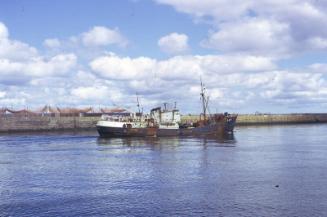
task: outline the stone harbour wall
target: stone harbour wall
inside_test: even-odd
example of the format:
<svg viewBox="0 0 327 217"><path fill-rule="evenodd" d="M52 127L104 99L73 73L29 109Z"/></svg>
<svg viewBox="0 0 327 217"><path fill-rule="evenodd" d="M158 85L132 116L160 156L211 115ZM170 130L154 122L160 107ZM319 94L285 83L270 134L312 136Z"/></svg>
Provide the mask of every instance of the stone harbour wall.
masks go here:
<svg viewBox="0 0 327 217"><path fill-rule="evenodd" d="M237 119L237 125L253 125L278 124L295 124L316 123L326 123L327 121L327 114L264 114L262 115L239 115Z"/></svg>
<svg viewBox="0 0 327 217"><path fill-rule="evenodd" d="M40 131L51 131L68 130L89 129L95 129L95 126L100 117L54 117L32 116L7 116L5 117L0 117L0 132L17 132Z"/></svg>
<svg viewBox="0 0 327 217"><path fill-rule="evenodd" d="M11 116L0 116L0 133L13 132L20 132L43 131L54 131L77 130L85 130L89 129L94 130L97 122L101 117L82 117L78 116L74 117L58 117L36 116L17 116L13 115ZM311 114L262 114L258 115L250 114L239 114L236 123L238 126L257 125L289 124L320 123L327 123L327 113L318 114L315 113ZM199 115L182 115L182 122L194 122L199 119Z"/></svg>
<svg viewBox="0 0 327 217"><path fill-rule="evenodd" d="M327 113L307 113L303 114L239 114L236 121L236 125L240 126L245 125L261 125L284 124L289 124L322 123L327 123ZM185 122L192 121L190 122L195 121L199 119L199 115L185 115L182 117L182 121Z"/></svg>

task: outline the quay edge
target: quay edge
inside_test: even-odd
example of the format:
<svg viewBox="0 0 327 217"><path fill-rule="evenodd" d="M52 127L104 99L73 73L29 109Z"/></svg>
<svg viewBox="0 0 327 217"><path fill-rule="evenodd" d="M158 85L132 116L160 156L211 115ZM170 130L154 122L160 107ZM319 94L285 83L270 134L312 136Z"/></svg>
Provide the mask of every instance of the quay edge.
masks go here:
<svg viewBox="0 0 327 217"><path fill-rule="evenodd" d="M100 117L52 117L30 116L13 116L9 117L0 115L0 133L17 132L41 132L73 130L82 130L86 129L91 130L96 130L96 124ZM327 123L327 113L299 113L295 114L261 114L257 115L253 114L239 114L236 121L236 126L261 125L288 124L304 124ZM183 122L192 121L196 121L199 117L198 115L182 115L181 120Z"/></svg>
<svg viewBox="0 0 327 217"><path fill-rule="evenodd" d="M327 123L327 113L295 113L293 114L238 114L238 116L236 122L236 126L262 125L286 124L306 124L323 123ZM185 115L183 116L182 117L182 121L194 121L198 119L198 116L194 115Z"/></svg>

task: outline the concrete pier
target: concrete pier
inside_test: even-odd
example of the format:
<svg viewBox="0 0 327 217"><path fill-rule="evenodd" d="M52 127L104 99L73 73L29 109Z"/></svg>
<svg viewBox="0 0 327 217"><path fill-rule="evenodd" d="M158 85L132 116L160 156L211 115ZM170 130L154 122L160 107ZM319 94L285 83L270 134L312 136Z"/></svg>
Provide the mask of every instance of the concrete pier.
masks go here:
<svg viewBox="0 0 327 217"><path fill-rule="evenodd" d="M321 123L327 123L327 113L323 113L325 114L271 114L249 115L239 115L237 119L237 125L254 125L285 124L300 124Z"/></svg>
<svg viewBox="0 0 327 217"><path fill-rule="evenodd" d="M66 117L58 117L37 116L33 115L31 116L11 115L9 116L0 116L0 133L20 132L43 131L54 131L77 130L84 130L91 129L95 130L95 126L97 122L100 118L99 116L93 117L74 116ZM288 124L304 124L323 123L327 123L327 113L312 113L310 114L307 113L303 114L239 114L236 123L238 126L259 125ZM182 122L194 122L199 119L199 115L182 115Z"/></svg>
<svg viewBox="0 0 327 217"><path fill-rule="evenodd" d="M239 114L237 118L236 125L240 126L251 125L262 125L285 124L299 124L322 123L327 123L327 113L297 113L293 114ZM200 118L199 117L198 115L185 115L181 118L183 122L191 121L196 121Z"/></svg>
<svg viewBox="0 0 327 217"><path fill-rule="evenodd" d="M95 126L100 117L57 117L35 116L16 116L0 116L0 132L4 133L7 132L19 132L42 131L57 131L72 130L95 129Z"/></svg>

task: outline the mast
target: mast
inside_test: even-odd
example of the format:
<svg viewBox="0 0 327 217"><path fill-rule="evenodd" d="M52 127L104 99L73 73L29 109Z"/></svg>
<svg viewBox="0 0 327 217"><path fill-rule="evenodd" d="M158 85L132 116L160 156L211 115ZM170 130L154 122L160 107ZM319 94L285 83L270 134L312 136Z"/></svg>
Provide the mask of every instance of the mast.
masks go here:
<svg viewBox="0 0 327 217"><path fill-rule="evenodd" d="M207 106L205 95L205 88L202 82L202 78L200 76L201 90L201 94L200 92L201 97L203 110L204 120L206 119L206 106Z"/></svg>
<svg viewBox="0 0 327 217"><path fill-rule="evenodd" d="M138 113L140 114L140 105L138 95L136 92L137 100Z"/></svg>
<svg viewBox="0 0 327 217"><path fill-rule="evenodd" d="M137 98L137 102L138 112L139 118L141 121L141 115L140 117L141 113L139 100L137 92L136 94ZM143 110L143 109L142 108L142 110Z"/></svg>

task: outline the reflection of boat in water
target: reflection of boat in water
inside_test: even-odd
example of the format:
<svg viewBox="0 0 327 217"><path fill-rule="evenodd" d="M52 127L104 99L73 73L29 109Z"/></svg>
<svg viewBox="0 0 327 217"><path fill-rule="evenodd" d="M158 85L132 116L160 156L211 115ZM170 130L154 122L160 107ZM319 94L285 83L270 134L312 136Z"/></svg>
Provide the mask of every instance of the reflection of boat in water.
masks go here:
<svg viewBox="0 0 327 217"><path fill-rule="evenodd" d="M176 106L172 109L168 109L166 104L164 104L164 108L160 107L152 109L149 115L142 115L140 111L136 114L132 113L119 114L117 115L103 116L101 120L97 124L97 129L101 137L143 137L150 136L148 137L169 136L197 136L220 135L232 133L236 122L237 115L223 114L217 114L209 115L207 111L208 109L208 97L205 96L205 89L201 81L201 95L203 110L203 112L200 116L200 120L193 123L181 123L181 119L179 111Z"/></svg>
<svg viewBox="0 0 327 217"><path fill-rule="evenodd" d="M117 137L113 138L103 137L98 137L97 142L97 144L101 146L112 145L120 145L132 147L156 146L161 146L159 145L165 144L171 146L177 146L179 145L181 140L180 137Z"/></svg>
<svg viewBox="0 0 327 217"><path fill-rule="evenodd" d="M112 138L104 137L98 137L97 142L98 146L105 146L110 145L108 146L116 145L120 146L121 145L131 147L159 147L163 146L172 148L191 143L196 144L201 144L204 146L227 147L234 147L236 143L236 138L235 140L234 134L222 134L224 135L207 136L197 137L199 136L191 137L182 137L178 136L162 137L116 137Z"/></svg>

